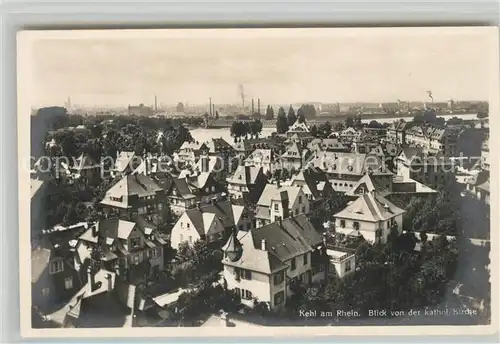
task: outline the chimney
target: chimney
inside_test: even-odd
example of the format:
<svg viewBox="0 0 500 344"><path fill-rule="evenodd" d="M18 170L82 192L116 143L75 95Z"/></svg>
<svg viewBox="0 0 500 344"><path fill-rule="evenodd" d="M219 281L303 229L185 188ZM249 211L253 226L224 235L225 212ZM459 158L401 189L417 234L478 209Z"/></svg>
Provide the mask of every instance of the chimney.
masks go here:
<svg viewBox="0 0 500 344"><path fill-rule="evenodd" d="M201 172L209 172L209 160L208 156L204 155L200 157L201 161Z"/></svg>
<svg viewBox="0 0 500 344"><path fill-rule="evenodd" d="M262 251L266 251L267 249L267 244L266 239L262 239L261 242L261 249Z"/></svg>
<svg viewBox="0 0 500 344"><path fill-rule="evenodd" d="M90 286L91 292L95 291L95 275L91 265L90 264L87 270L88 278L88 282Z"/></svg>
<svg viewBox="0 0 500 344"><path fill-rule="evenodd" d="M281 191L280 196L281 201L283 210L283 218L288 218L289 216L289 203L288 192L286 191Z"/></svg>
<svg viewBox="0 0 500 344"><path fill-rule="evenodd" d="M254 100L252 97L252 104L251 102L252 106L251 104L252 111L251 114L253 115L255 111L254 110Z"/></svg>
<svg viewBox="0 0 500 344"><path fill-rule="evenodd" d="M246 182L247 184L251 184L251 175L250 171L251 167L250 166L246 166L244 167L245 169L245 176Z"/></svg>
<svg viewBox="0 0 500 344"><path fill-rule="evenodd" d="M93 238L97 237L97 223L94 223L91 228L91 231L92 237L95 237Z"/></svg>

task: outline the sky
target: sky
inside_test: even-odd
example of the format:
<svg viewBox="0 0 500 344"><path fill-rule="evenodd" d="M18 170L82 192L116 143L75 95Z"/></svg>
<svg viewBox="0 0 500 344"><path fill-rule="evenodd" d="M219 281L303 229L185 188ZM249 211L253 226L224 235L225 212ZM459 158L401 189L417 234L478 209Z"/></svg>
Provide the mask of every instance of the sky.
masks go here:
<svg viewBox="0 0 500 344"><path fill-rule="evenodd" d="M381 102L401 100L428 100L426 91L431 89L436 101L457 100L488 100L493 46L491 38L484 30L395 28L354 30L350 29L268 30L165 30L131 31L123 30L26 33L18 38L19 68L23 69L31 107L61 105L70 97L73 104L92 106L122 106L153 103L156 93L159 104L172 105L180 101L191 104L206 104L210 96L215 104L241 104L240 85L243 85L246 101L260 97L262 103L284 104L303 102Z"/></svg>

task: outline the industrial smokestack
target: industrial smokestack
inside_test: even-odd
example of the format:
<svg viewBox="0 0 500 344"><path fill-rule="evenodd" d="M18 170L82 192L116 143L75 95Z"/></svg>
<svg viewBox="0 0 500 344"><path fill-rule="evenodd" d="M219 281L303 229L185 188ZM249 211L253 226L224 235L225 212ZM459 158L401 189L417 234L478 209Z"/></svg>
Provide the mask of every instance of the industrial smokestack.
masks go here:
<svg viewBox="0 0 500 344"><path fill-rule="evenodd" d="M158 106L157 101L157 95L155 95L155 111L159 110L158 109L158 107L157 104Z"/></svg>
<svg viewBox="0 0 500 344"><path fill-rule="evenodd" d="M215 104L212 105L213 112L212 110L212 114L214 117L216 112L215 109Z"/></svg>
<svg viewBox="0 0 500 344"><path fill-rule="evenodd" d="M257 105L257 111L260 115L260 98L258 98Z"/></svg>
<svg viewBox="0 0 500 344"><path fill-rule="evenodd" d="M210 96L209 101L209 108L210 116L212 116L212 100Z"/></svg>
<svg viewBox="0 0 500 344"><path fill-rule="evenodd" d="M254 107L254 100L252 97L251 108L251 114L253 115L255 111L253 110L255 110Z"/></svg>

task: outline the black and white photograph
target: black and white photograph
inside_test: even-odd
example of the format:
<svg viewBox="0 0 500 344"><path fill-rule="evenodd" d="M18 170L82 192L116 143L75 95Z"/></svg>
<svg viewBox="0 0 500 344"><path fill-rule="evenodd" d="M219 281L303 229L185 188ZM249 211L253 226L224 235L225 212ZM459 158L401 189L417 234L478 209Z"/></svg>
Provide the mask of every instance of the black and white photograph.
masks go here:
<svg viewBox="0 0 500 344"><path fill-rule="evenodd" d="M379 327L386 332L403 327L446 328L448 334L489 332L496 326L492 295L498 288L495 281L496 215L489 207L498 207L495 174L494 131L498 109L498 28L478 27L387 28L199 29L25 31L18 35L18 77L20 177L21 320L29 330L72 331L141 331L169 336L185 327L189 333L223 333L235 328L241 336L268 333L327 333L360 334L364 326Z"/></svg>

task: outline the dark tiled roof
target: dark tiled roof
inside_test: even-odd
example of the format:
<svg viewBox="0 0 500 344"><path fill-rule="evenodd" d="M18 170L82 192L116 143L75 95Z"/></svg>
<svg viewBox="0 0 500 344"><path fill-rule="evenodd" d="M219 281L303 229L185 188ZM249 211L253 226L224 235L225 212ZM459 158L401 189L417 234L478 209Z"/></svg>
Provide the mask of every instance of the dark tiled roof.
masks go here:
<svg viewBox="0 0 500 344"><path fill-rule="evenodd" d="M200 235L205 235L204 231L203 233L204 227L203 214L214 214L221 222L224 227L227 228L234 226L234 216L232 204L228 201L219 201L214 204L210 204L202 206L198 208L190 209L186 211L186 215L189 217L193 224L193 225Z"/></svg>
<svg viewBox="0 0 500 344"><path fill-rule="evenodd" d="M300 215L295 217L282 220L282 222L274 222L268 225L252 230L252 236L255 248L260 248L262 240L266 241L267 248L271 256L276 257L276 263L280 262L282 263L294 257L299 256L311 250L322 242L322 235L316 231L305 215Z"/></svg>

